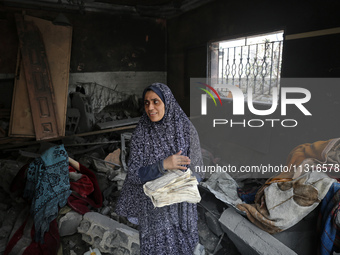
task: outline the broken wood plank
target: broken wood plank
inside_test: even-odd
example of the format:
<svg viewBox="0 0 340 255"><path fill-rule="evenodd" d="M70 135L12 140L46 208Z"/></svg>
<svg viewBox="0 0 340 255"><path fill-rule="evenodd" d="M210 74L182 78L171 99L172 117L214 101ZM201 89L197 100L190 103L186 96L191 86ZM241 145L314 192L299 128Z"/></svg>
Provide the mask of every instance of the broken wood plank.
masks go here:
<svg viewBox="0 0 340 255"><path fill-rule="evenodd" d="M76 134L73 136L87 136L100 134L105 133L119 131L131 129L133 129L137 126L135 125L129 125L131 126L127 126L115 128L103 130L94 131L80 134Z"/></svg>
<svg viewBox="0 0 340 255"><path fill-rule="evenodd" d="M100 145L96 145L89 148L75 151L72 151L72 155L77 155L82 154L96 150L103 147L104 146L106 145L104 144L98 144Z"/></svg>
<svg viewBox="0 0 340 255"><path fill-rule="evenodd" d="M69 75L69 68L71 51L72 31L72 27L59 26L55 25L50 21L37 18L26 15L24 17L24 21L32 21L38 27L44 41L52 82L57 89L54 92L57 110L57 117L60 123L58 132L61 136L65 136L66 116L68 91ZM35 132L32 117L25 77L22 65L18 59L17 64L17 69L13 95L11 116L10 123L9 136L14 137L35 137ZM21 57L19 53L17 57Z"/></svg>
<svg viewBox="0 0 340 255"><path fill-rule="evenodd" d="M72 32L73 30L71 26L54 25L51 21L25 15L25 20L34 22L34 24L38 27L43 39L47 56L48 63L49 65L52 83L55 89L54 90L57 112L59 133L61 136L65 136L66 118L67 106L68 92L69 76L71 52L72 40Z"/></svg>
<svg viewBox="0 0 340 255"><path fill-rule="evenodd" d="M108 142L99 142L87 143L83 143L75 144L77 143L71 144L65 144L64 142L64 146L66 147L70 147L85 146L99 145L103 144L103 145L107 144L120 143L120 141L110 141Z"/></svg>
<svg viewBox="0 0 340 255"><path fill-rule="evenodd" d="M35 134L31 110L26 83L25 75L23 72L23 64L21 60L21 54L19 48L17 56L17 62L16 75L13 92L11 113L9 129L9 137L30 137L34 138Z"/></svg>
<svg viewBox="0 0 340 255"><path fill-rule="evenodd" d="M24 21L23 16L17 13L15 17L19 38L19 42L24 70L31 109L36 139L41 140L49 138L59 137L59 122L57 118L57 111L55 101L54 91L47 58L44 43L39 30L33 22Z"/></svg>
<svg viewBox="0 0 340 255"><path fill-rule="evenodd" d="M130 125L135 124L137 124L139 121L140 117L134 117L136 118L131 118L119 120L111 121L103 123L98 123L96 124L96 128L103 130L104 129L113 128Z"/></svg>
<svg viewBox="0 0 340 255"><path fill-rule="evenodd" d="M24 143L22 141L28 140L25 138L19 138L21 137L16 138L4 137L6 138L1 138L0 141L0 145L2 144L6 144L16 142L22 142L19 144L20 143L12 145L10 146L19 147ZM2 147L1 145L1 149L3 149L7 147L7 146Z"/></svg>

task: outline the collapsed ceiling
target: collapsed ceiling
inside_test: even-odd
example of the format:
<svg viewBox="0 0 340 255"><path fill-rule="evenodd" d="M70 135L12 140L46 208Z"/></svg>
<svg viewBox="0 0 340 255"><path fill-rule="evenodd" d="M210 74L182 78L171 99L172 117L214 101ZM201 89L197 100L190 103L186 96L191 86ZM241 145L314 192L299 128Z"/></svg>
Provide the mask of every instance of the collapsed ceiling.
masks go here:
<svg viewBox="0 0 340 255"><path fill-rule="evenodd" d="M180 15L185 12L192 10L214 0L3 0L2 3L4 6L21 8L28 8L64 12L79 12L83 13L90 12L102 12L115 14L116 13L123 13L147 17L151 17L164 18L168 19Z"/></svg>

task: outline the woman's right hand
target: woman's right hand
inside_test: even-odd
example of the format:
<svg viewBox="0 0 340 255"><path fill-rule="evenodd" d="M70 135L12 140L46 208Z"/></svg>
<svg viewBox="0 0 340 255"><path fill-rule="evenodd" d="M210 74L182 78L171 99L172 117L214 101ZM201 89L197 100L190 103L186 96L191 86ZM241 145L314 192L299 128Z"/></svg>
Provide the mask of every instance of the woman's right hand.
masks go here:
<svg viewBox="0 0 340 255"><path fill-rule="evenodd" d="M185 170L188 168L182 165L189 165L191 162L189 157L183 155L179 155L183 152L181 151L180 151L175 154L170 156L163 161L163 165L164 169L168 170L172 170L176 169Z"/></svg>

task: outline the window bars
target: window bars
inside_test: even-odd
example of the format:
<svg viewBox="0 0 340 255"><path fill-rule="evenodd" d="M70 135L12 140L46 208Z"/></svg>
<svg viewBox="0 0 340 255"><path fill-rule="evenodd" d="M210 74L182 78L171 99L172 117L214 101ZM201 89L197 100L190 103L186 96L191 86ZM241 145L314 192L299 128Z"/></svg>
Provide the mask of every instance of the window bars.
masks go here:
<svg viewBox="0 0 340 255"><path fill-rule="evenodd" d="M210 45L211 52L210 73L213 83L233 85L238 87L243 90L244 95L251 91L255 102L271 103L272 99L272 88L275 87L279 88L282 58L282 52L283 40L270 41L269 39L262 40L263 42L256 43L247 45L247 38L241 41L243 45L237 45L226 42L215 42ZM230 92L225 88L217 88L217 90L221 96L231 97Z"/></svg>

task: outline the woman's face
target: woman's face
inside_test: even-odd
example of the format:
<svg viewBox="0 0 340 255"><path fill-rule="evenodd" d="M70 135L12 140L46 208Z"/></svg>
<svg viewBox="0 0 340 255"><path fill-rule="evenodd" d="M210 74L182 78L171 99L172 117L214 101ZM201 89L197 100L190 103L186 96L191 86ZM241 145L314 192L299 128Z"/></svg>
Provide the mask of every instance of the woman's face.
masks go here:
<svg viewBox="0 0 340 255"><path fill-rule="evenodd" d="M165 105L156 93L150 90L146 92L144 100L144 105L145 111L149 118L152 122L157 122L161 120L164 116L165 112Z"/></svg>

